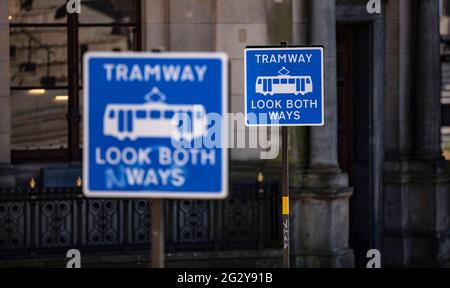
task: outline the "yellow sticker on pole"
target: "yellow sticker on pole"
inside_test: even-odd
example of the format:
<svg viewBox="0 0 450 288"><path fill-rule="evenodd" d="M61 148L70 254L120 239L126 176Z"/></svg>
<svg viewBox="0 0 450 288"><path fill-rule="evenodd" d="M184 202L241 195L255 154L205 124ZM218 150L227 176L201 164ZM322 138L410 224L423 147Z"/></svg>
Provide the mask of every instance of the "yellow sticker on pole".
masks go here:
<svg viewBox="0 0 450 288"><path fill-rule="evenodd" d="M282 211L283 215L289 215L289 197L282 197Z"/></svg>

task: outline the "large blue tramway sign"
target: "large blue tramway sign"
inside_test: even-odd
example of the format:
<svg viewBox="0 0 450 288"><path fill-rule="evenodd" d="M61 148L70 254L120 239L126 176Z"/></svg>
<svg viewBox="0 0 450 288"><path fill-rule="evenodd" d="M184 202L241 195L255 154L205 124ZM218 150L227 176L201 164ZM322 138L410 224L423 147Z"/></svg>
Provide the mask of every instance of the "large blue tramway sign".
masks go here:
<svg viewBox="0 0 450 288"><path fill-rule="evenodd" d="M228 156L226 146L226 129L223 121L228 108L228 59L226 54L220 53L121 53L95 52L86 54L84 61L84 110L83 193L89 197L147 198L208 199L224 199L228 193Z"/></svg>
<svg viewBox="0 0 450 288"><path fill-rule="evenodd" d="M322 46L288 47L246 47L245 52L245 105L246 125L251 126L322 126L324 122L324 50Z"/></svg>

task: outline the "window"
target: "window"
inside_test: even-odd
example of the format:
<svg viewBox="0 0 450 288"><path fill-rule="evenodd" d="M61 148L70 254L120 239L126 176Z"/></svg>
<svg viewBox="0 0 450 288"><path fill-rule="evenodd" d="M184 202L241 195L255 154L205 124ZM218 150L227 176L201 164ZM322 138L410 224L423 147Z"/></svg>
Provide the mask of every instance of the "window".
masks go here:
<svg viewBox="0 0 450 288"><path fill-rule="evenodd" d="M112 119L116 118L115 117L115 111L113 110L111 110L109 114L109 118Z"/></svg>
<svg viewBox="0 0 450 288"><path fill-rule="evenodd" d="M141 119L146 119L147 117L146 111L144 110L138 110L136 113L136 118Z"/></svg>
<svg viewBox="0 0 450 288"><path fill-rule="evenodd" d="M260 77L257 82L257 84L262 84L262 79Z"/></svg>
<svg viewBox="0 0 450 288"><path fill-rule="evenodd" d="M155 119L159 119L161 116L161 112L159 111L151 111L150 114L150 118Z"/></svg>
<svg viewBox="0 0 450 288"><path fill-rule="evenodd" d="M83 139L81 118L82 104L82 56L89 51L117 51L140 50L141 46L140 25L141 0L98 0L82 1L82 13L67 14L66 7L67 0L9 0L11 74L11 125L12 133L11 140L13 162L34 160L41 161L80 161ZM114 111L110 111L109 117L114 118Z"/></svg>
<svg viewBox="0 0 450 288"><path fill-rule="evenodd" d="M172 119L174 115L174 112L172 111L166 111L164 115L164 118L167 119Z"/></svg>
<svg viewBox="0 0 450 288"><path fill-rule="evenodd" d="M280 82L280 80L278 79L273 79L273 84L279 84Z"/></svg>
<svg viewBox="0 0 450 288"><path fill-rule="evenodd" d="M311 79L310 78L306 78L306 82L307 84L311 84Z"/></svg>
<svg viewBox="0 0 450 288"><path fill-rule="evenodd" d="M287 79L281 79L281 84L287 84Z"/></svg>
<svg viewBox="0 0 450 288"><path fill-rule="evenodd" d="M293 78L289 79L289 84L295 84L295 80L296 79Z"/></svg>

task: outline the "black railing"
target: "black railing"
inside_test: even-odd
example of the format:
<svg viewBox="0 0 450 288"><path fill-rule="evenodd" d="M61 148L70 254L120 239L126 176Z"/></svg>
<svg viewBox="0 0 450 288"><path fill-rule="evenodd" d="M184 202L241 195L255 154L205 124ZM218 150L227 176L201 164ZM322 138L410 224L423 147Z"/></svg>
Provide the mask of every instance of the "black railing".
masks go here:
<svg viewBox="0 0 450 288"><path fill-rule="evenodd" d="M0 195L0 255L7 256L22 256L55 253L72 248L81 248L85 251L114 251L126 249L149 249L150 209L148 200L121 200L87 199L82 196L79 190L65 189L38 189L18 190L3 190Z"/></svg>
<svg viewBox="0 0 450 288"><path fill-rule="evenodd" d="M83 197L79 189L50 189L0 189L0 258L35 257L57 253L73 248L82 249L83 253L93 253L110 252L119 253L132 250L150 250L151 200L105 199L88 199ZM240 182L231 184L230 197L224 201L204 201L192 200L166 201L165 212L166 247L168 252L237 249L258 249L278 247L280 239L279 222L280 207L278 183L267 183L262 186L257 183Z"/></svg>

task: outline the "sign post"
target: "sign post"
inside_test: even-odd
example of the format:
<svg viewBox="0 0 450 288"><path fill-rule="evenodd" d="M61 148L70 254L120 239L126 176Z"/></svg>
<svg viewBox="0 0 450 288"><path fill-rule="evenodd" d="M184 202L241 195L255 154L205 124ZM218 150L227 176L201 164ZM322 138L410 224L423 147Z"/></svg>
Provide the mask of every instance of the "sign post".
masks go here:
<svg viewBox="0 0 450 288"><path fill-rule="evenodd" d="M150 268L164 268L165 264L165 260L164 223L164 214L163 210L164 204L164 200L160 199L152 199L151 218L151 228L150 232L151 246L151 253ZM157 53L163 53L162 49L153 49L152 52Z"/></svg>
<svg viewBox="0 0 450 288"><path fill-rule="evenodd" d="M287 126L282 126L282 210L283 242L283 266L286 268L290 268L290 226L289 187L289 131ZM287 42L282 42L281 45L283 47L287 47Z"/></svg>
<svg viewBox="0 0 450 288"><path fill-rule="evenodd" d="M288 46L286 42L282 42L280 46L245 47L245 115L247 126L282 126L282 190L283 266L288 269L290 265L289 220L289 159L288 155L289 141L288 126L324 126L324 69L323 46Z"/></svg>
<svg viewBox="0 0 450 288"><path fill-rule="evenodd" d="M289 228L290 230L289 203L289 154L288 156L289 142L288 127L284 126L282 129L282 210L283 242L283 265L286 269L290 267L290 241L289 237L290 235Z"/></svg>
<svg viewBox="0 0 450 288"><path fill-rule="evenodd" d="M164 236L164 226L163 209L164 201L161 199L153 199L152 202L152 213L150 237L151 241L151 255L150 268L164 268L165 253Z"/></svg>
<svg viewBox="0 0 450 288"><path fill-rule="evenodd" d="M228 56L222 53L128 53L94 52L86 54L84 61L84 105L83 194L88 197L111 198L153 198L152 238L152 267L162 267L164 262L163 223L163 199L225 199L228 194L228 158L225 117L228 110Z"/></svg>

